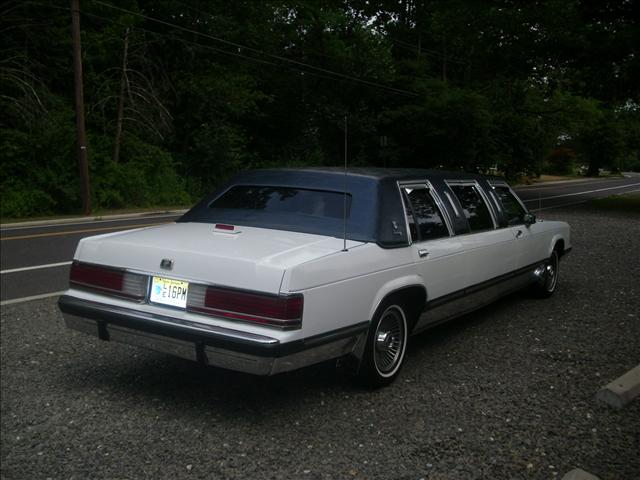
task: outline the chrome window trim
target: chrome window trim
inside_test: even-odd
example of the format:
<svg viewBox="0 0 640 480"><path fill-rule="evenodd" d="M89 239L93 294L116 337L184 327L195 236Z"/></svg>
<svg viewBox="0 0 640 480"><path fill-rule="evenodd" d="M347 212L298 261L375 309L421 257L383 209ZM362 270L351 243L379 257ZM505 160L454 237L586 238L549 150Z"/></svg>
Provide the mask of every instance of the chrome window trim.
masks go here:
<svg viewBox="0 0 640 480"><path fill-rule="evenodd" d="M456 205L448 191L444 191L444 193L448 200L457 218L461 218L461 212L459 212Z"/></svg>
<svg viewBox="0 0 640 480"><path fill-rule="evenodd" d="M418 180L416 181L400 181L396 182L401 196L404 195L403 188L417 188L426 189L434 202L447 229L449 238L455 235L452 222L449 216L448 212L430 181L426 180ZM407 219L408 215L403 199L401 199L405 216L405 222L410 240L410 246L414 243L411 239L409 225ZM422 240L415 242L415 244L438 240L446 237Z"/></svg>
<svg viewBox="0 0 640 480"><path fill-rule="evenodd" d="M450 237L455 235L455 231L453 227L453 222L449 215L449 213L437 191L429 180L427 180L426 183L429 189L430 194L434 198L436 205L441 209L441 213L449 231L449 235Z"/></svg>
<svg viewBox="0 0 640 480"><path fill-rule="evenodd" d="M495 192L495 187L491 185L491 190L489 190L489 193L494 202L495 206L496 206L498 211L501 212L503 211L503 206L499 200L496 193Z"/></svg>
<svg viewBox="0 0 640 480"><path fill-rule="evenodd" d="M490 215L493 224L493 228L488 230L495 230L499 228L499 224L497 220L497 216L495 211L495 207L492 206L485 191L480 185L478 181L474 180L445 180L445 183L450 189L452 185L454 186L471 186L475 188L486 205ZM478 232L468 232L471 233L480 233L487 230L482 230Z"/></svg>
<svg viewBox="0 0 640 480"><path fill-rule="evenodd" d="M408 246L413 245L413 241L411 235L408 219L408 213L405 205L405 201L403 196L404 194L401 187L400 182L396 182L396 184L400 198L400 201L403 209L404 215L404 219L403 219L405 226L408 242Z"/></svg>

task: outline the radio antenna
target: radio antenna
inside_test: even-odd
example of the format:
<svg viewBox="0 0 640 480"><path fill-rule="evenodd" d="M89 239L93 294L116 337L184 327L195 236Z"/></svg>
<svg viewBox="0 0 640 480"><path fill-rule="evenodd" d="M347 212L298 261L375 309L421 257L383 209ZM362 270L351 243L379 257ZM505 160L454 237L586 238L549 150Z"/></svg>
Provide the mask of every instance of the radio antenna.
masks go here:
<svg viewBox="0 0 640 480"><path fill-rule="evenodd" d="M348 124L348 118L345 113L344 120L344 191L343 214L343 252L347 252L347 248L346 244L347 240L347 164L348 166L347 148L348 130L347 132Z"/></svg>

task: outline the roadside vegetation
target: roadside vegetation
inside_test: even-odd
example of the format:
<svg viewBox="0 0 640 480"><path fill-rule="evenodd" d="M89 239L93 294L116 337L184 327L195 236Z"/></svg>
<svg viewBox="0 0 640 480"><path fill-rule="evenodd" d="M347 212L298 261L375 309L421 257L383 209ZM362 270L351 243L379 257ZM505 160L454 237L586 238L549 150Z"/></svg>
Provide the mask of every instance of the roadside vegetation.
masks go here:
<svg viewBox="0 0 640 480"><path fill-rule="evenodd" d="M468 2L373 0L159 2L146 0L134 2L87 0L81 2L82 49L92 200L96 210L189 204L239 170L256 167L338 165L343 161L345 114L348 119L350 165L460 169L503 174L510 180L541 175L598 175L601 171L640 170L640 30L631 2L538 1ZM80 200L73 106L73 79L69 4L45 0L7 2L2 7L2 52L0 60L0 157L1 217L19 218L79 212Z"/></svg>
<svg viewBox="0 0 640 480"><path fill-rule="evenodd" d="M640 192L634 192L625 194L612 196L600 199L595 199L589 202L590 206L598 209L623 212L640 214Z"/></svg>

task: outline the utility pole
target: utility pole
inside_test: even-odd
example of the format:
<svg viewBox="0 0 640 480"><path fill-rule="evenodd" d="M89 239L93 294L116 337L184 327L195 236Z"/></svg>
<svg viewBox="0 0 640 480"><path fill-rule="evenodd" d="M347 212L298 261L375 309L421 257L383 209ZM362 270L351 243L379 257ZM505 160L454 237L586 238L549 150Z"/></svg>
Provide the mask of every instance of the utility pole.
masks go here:
<svg viewBox="0 0 640 480"><path fill-rule="evenodd" d="M124 50L123 55L120 88L118 103L116 126L116 132L114 141L113 162L118 164L120 156L120 149L122 130L124 110L124 95L127 82L127 58L128 52L129 28L126 28L124 36Z"/></svg>
<svg viewBox="0 0 640 480"><path fill-rule="evenodd" d="M445 84L447 81L447 57L446 40L446 36L443 32L443 53L442 58L443 56L442 63L442 79Z"/></svg>
<svg viewBox="0 0 640 480"><path fill-rule="evenodd" d="M91 214L91 201L89 171L87 153L84 112L81 47L80 38L79 0L71 0L72 28L72 37L74 68L75 101L76 117L76 124L79 172L80 176L82 204L82 211L85 216Z"/></svg>

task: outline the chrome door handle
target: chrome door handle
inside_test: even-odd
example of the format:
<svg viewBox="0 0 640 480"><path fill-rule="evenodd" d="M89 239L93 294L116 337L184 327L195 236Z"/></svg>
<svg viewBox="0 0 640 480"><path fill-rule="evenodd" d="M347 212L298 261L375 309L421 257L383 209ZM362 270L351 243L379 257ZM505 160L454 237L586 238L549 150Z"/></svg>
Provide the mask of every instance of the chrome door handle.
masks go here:
<svg viewBox="0 0 640 480"><path fill-rule="evenodd" d="M523 235L523 231L521 230L517 230L516 234L516 238L521 238Z"/></svg>
<svg viewBox="0 0 640 480"><path fill-rule="evenodd" d="M418 253L419 257L423 258L427 256L428 256L429 252L427 250L421 249L422 250L418 250Z"/></svg>

